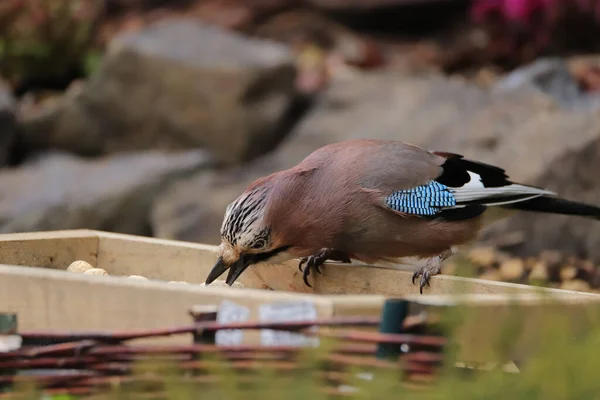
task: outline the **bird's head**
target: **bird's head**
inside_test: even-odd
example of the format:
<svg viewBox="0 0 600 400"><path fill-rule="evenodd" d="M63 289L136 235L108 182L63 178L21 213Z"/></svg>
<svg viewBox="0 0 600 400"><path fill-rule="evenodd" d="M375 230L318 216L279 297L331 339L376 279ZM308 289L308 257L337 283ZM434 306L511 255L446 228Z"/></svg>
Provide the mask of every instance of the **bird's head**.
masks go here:
<svg viewBox="0 0 600 400"><path fill-rule="evenodd" d="M267 221L268 195L268 188L263 185L248 190L227 206L221 229L221 243L218 249L218 258L216 263L207 278L205 284L210 284L229 269L226 283L231 286L246 268L252 265L267 261L273 261L274 257L285 252L289 246L284 246L274 233L272 224Z"/></svg>

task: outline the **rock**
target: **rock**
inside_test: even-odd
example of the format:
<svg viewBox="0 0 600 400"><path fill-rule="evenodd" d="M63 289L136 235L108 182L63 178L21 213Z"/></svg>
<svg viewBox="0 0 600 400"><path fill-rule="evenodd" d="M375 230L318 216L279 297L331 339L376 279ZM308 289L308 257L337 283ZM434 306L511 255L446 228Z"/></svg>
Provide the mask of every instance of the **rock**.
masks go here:
<svg viewBox="0 0 600 400"><path fill-rule="evenodd" d="M544 281L544 282L549 280L549 275L548 266L545 262L540 260L534 263L529 274L529 280L534 281Z"/></svg>
<svg viewBox="0 0 600 400"><path fill-rule="evenodd" d="M512 281L520 279L525 271L525 264L523 260L518 258L512 258L501 263L499 267L499 272L504 280Z"/></svg>
<svg viewBox="0 0 600 400"><path fill-rule="evenodd" d="M488 267L494 264L494 262L496 259L496 251L493 247L489 246L484 246L486 247L480 246L482 247L476 247L468 251L468 256L469 260L474 263L481 266Z"/></svg>
<svg viewBox="0 0 600 400"><path fill-rule="evenodd" d="M128 276L128 279L139 280L145 281L149 280L145 277L137 275L132 275Z"/></svg>
<svg viewBox="0 0 600 400"><path fill-rule="evenodd" d="M230 287L224 280L215 280L209 285L205 285L205 283L201 283L200 286L214 286L225 287L238 288L242 288L245 286L244 285L238 282L234 282Z"/></svg>
<svg viewBox="0 0 600 400"><path fill-rule="evenodd" d="M450 151L485 162L502 166L513 180L548 187L572 199L600 203L600 163L600 114L588 109L566 109L541 90L533 90L529 87L500 91L486 90L461 80L431 74L415 76L400 75L392 72L376 72L334 77L329 88L323 92L313 108L276 151L246 165L219 173L198 174L172 186L158 198L152 211L152 226L156 235L160 237L218 244L219 231L226 205L240 194L250 182L261 176L293 166L317 148L330 143L349 139L366 138L403 140L434 150ZM574 217L520 213L512 216L499 210L496 217L509 218L492 224L482 235L482 242L502 242L503 238L524 230L526 241L503 248L517 255L534 255L545 249L568 250L588 258L594 256L600 259L600 231L593 222ZM201 197L197 193L211 193Z"/></svg>
<svg viewBox="0 0 600 400"><path fill-rule="evenodd" d="M496 83L493 89L500 92L511 91L528 87L535 90L539 90L547 94L557 101L560 105L566 108L586 108L598 110L600 107L600 95L586 92L581 88L579 83L573 75L569 63L563 59L553 58L551 59L540 59L530 64L515 70Z"/></svg>
<svg viewBox="0 0 600 400"><path fill-rule="evenodd" d="M575 266L571 265L566 265L561 268L559 273L561 281L566 281L573 280L578 274L578 270Z"/></svg>
<svg viewBox="0 0 600 400"><path fill-rule="evenodd" d="M189 19L170 19L136 31L123 33L112 40L101 65L80 91L64 98L59 105L22 121L25 145L33 149L53 147L80 154L93 155L144 149L175 149L206 148L227 163L251 158L274 148L293 125L298 107L303 108L305 99L299 97L294 85L295 77L294 58L285 46L264 40L252 39Z"/></svg>
<svg viewBox="0 0 600 400"><path fill-rule="evenodd" d="M498 270L494 269L493 269L486 271L477 277L479 278L477 279L496 281L502 281L503 277Z"/></svg>
<svg viewBox="0 0 600 400"><path fill-rule="evenodd" d="M82 273L85 275L95 275L102 276L109 275L107 271L103 269L99 268L91 268L93 269L89 269Z"/></svg>
<svg viewBox="0 0 600 400"><path fill-rule="evenodd" d="M542 260L546 263L547 263L550 268L554 268L559 266L558 265L562 262L563 258L563 255L558 251L553 249L548 249L540 252L539 257Z"/></svg>
<svg viewBox="0 0 600 400"><path fill-rule="evenodd" d="M20 168L0 171L0 187L7 188L0 197L0 232L5 233L85 228L144 235L151 235L148 223L149 208L155 196L164 190L171 180L210 165L210 158L201 150L175 154L167 154L151 151L134 154L125 154L92 160L84 160L74 156L57 153L51 153L30 161Z"/></svg>
<svg viewBox="0 0 600 400"><path fill-rule="evenodd" d="M0 81L0 167L8 165L11 160L11 154L16 142L17 132L16 118L14 113L15 109L15 102L9 87Z"/></svg>
<svg viewBox="0 0 600 400"><path fill-rule="evenodd" d="M216 244L221 240L219 232L226 205L243 191L247 184L270 170L269 165L264 163L264 158L243 167L238 167L224 171L207 171L182 180L173 184L156 198L151 211L151 224L153 233L156 237ZM205 193L205 196L198 196L198 193Z"/></svg>
<svg viewBox="0 0 600 400"><path fill-rule="evenodd" d="M586 292L590 291L591 288L589 283L585 281L581 280L570 280L572 281L567 281L563 282L560 286L561 289L568 290Z"/></svg>
<svg viewBox="0 0 600 400"><path fill-rule="evenodd" d="M78 260L70 264L67 268L67 272L82 273L84 273L89 270L94 268L92 265L87 262L82 260Z"/></svg>
<svg viewBox="0 0 600 400"><path fill-rule="evenodd" d="M573 255L596 262L600 261L600 230L598 230L598 221L575 216L547 215L542 216L536 213L522 213L500 222L487 232L487 236L500 236L508 232L520 232L526 237L528 241L506 247L512 253L523 256L535 255L545 250L555 249L567 255ZM530 180L532 184L553 190L566 199L588 203L594 205L600 205L600 177L597 172L600 168L600 137L581 144L576 148L571 148L562 155L548 162L546 169L538 178ZM573 132L572 136L586 135L586 133L565 128L567 132Z"/></svg>

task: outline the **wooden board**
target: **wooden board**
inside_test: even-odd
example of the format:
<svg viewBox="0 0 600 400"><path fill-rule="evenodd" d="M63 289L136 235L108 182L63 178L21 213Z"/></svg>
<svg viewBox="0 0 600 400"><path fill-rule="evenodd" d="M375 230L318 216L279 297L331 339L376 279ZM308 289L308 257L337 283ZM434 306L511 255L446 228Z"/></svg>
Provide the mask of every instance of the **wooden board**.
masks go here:
<svg viewBox="0 0 600 400"><path fill-rule="evenodd" d="M192 283L203 283L216 259L216 246L86 230L44 232L0 235L0 263L64 269L74 260L83 259L115 276L141 275L150 279L170 281L186 281ZM324 274L309 278L314 288L305 286L295 260L282 264L266 264L249 267L237 280L246 287L311 294L374 294L388 296L418 295L418 288L410 282L412 274L407 266L402 269L346 264L327 264L322 268ZM597 294L542 288L524 285L442 275L431 278L431 286L424 289L425 294L459 294L463 293L484 294L523 293L542 291L562 296L582 296L588 298L600 298Z"/></svg>
<svg viewBox="0 0 600 400"><path fill-rule="evenodd" d="M9 234L0 234L0 264L8 264L59 269L65 269L73 260L84 260L96 266L99 236L95 231L85 230L72 230L68 231L61 231Z"/></svg>
<svg viewBox="0 0 600 400"><path fill-rule="evenodd" d="M320 318L327 318L333 316L333 300L320 296L304 296L299 294L248 289L238 289L223 287L201 287L197 285L173 284L157 281L140 281L107 276L90 276L47 269L0 265L0 312L18 314L19 330L54 330L69 331L150 329L189 325L193 322L188 312L193 305L219 305L225 300L243 305L251 311L250 320L256 320L258 306L267 303L304 300L312 302ZM191 342L191 336L172 338L176 342Z"/></svg>
<svg viewBox="0 0 600 400"><path fill-rule="evenodd" d="M386 297L379 295L311 295L251 289L238 289L219 287L201 287L197 285L179 285L158 281L136 281L117 277L89 276L47 269L0 265L0 312L18 314L20 330L53 330L70 331L148 329L188 325L192 321L187 311L195 305L220 306L227 301L249 308L248 320L256 322L261 306L294 302L310 302L314 307L318 318L359 315L379 316ZM591 316L600 314L598 296L582 296L576 294L548 297L548 291L538 294L530 293L486 295L475 294L461 295L408 295L403 297L415 303L411 306L411 315L425 313L432 318L459 304L476 310L459 326L458 341L461 361L482 362L494 360L494 334L502 330L518 311L524 314L523 327L511 342L511 358L525 359L544 332L541 322L544 315L550 312L562 316L564 324L577 333L598 322ZM179 336L160 340L152 339L151 343L189 343L192 336ZM259 343L258 332L245 334L242 344Z"/></svg>

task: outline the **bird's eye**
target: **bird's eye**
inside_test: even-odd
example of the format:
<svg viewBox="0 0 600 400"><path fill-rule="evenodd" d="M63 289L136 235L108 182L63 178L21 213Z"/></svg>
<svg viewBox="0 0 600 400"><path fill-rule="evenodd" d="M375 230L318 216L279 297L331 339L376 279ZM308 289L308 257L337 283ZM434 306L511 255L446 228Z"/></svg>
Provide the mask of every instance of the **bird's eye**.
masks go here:
<svg viewBox="0 0 600 400"><path fill-rule="evenodd" d="M261 239L254 242L254 244L250 247L253 249L260 249L264 247L265 247L266 243L265 240Z"/></svg>

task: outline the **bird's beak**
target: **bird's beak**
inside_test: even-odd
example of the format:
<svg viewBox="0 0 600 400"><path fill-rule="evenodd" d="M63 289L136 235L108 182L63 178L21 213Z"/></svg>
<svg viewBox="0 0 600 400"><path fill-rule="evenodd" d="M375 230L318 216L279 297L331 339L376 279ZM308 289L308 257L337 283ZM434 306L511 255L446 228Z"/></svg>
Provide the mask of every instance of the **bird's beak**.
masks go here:
<svg viewBox="0 0 600 400"><path fill-rule="evenodd" d="M218 257L217 261L208 275L205 281L205 285L209 285L210 284L225 272L229 267L229 266L225 264L222 257Z"/></svg>
<svg viewBox="0 0 600 400"><path fill-rule="evenodd" d="M242 254L238 260L230 266L228 275L226 279L226 283L231 286L243 272L246 269L253 263L253 258L250 256L246 256Z"/></svg>
<svg viewBox="0 0 600 400"><path fill-rule="evenodd" d="M234 283L244 270L248 268L252 263L252 257L249 257L242 254L239 259L230 265L226 265L222 257L219 257L217 261L213 267L205 281L205 285L209 285L211 283L219 277L228 269L230 270L226 279L226 283L230 286Z"/></svg>

